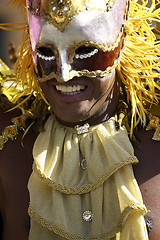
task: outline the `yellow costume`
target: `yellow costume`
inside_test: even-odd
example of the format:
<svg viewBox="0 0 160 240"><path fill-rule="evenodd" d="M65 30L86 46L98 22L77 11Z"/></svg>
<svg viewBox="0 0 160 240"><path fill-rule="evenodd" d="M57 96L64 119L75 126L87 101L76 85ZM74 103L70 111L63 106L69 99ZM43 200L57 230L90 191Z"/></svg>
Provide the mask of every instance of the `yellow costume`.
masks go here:
<svg viewBox="0 0 160 240"><path fill-rule="evenodd" d="M143 217L147 212L142 200L138 186L134 177L131 164L139 162L134 155L132 146L128 138L126 128L122 126L118 132L115 128L115 122L114 117L102 124L89 128L87 133L78 135L75 129L62 126L58 123L53 115L48 120L45 127L45 131L38 136L33 149L34 162L32 174L29 181L29 187L31 202L29 209L29 214L31 217L31 223L30 240L43 239L82 239L117 239L129 240L136 239L148 239Z"/></svg>
<svg viewBox="0 0 160 240"><path fill-rule="evenodd" d="M155 10L155 1L153 0L151 7L147 8L147 1L143 0L141 5L134 0L127 2L124 22L116 42L112 45L90 41L86 42L98 48L98 51L107 52L113 51L120 45L124 38L124 50L119 52L116 60L104 70L98 70L91 71L84 69L80 71L70 71L73 59L87 58L97 53L96 51L86 56L76 54L76 47L80 47L85 41L81 41L78 45L71 46L70 58L64 65L66 69L64 75L53 72L41 76L38 72L37 59L59 63L59 54L55 50L53 56L46 56L36 50L37 39L41 36L42 18L47 21L48 25L55 28L61 34L78 14L90 11L93 15L97 11L103 14L111 12L118 0L84 1L73 0L37 1L27 0L26 5L23 0L16 0L24 10L27 4L27 14L29 26L25 27L20 54L15 67L15 75L3 66L0 77L2 84L10 79L24 88L15 99L11 97L11 101L16 103L18 107L22 105L32 96L36 98L29 111L24 111L22 119L24 122L27 117L38 118L35 113L39 103L43 101L42 118L45 119L48 103L41 90L38 83L53 79L67 81L71 78L85 76L90 77L103 76L111 72L115 67L124 85L125 99L131 108L131 118L128 124L120 124L118 128L114 125L118 120L116 116L101 124L91 127L87 125L79 129L83 134L78 133L76 129L62 126L57 121L53 114L47 120L44 130L38 137L35 143L33 151L34 158L33 171L29 181L30 201L29 213L31 220L30 240L70 239L87 240L103 239L120 240L147 240L148 236L143 216L147 213L139 188L135 179L131 165L139 162L134 155L132 146L128 137L128 132L133 138L133 130L140 122L144 127L149 116L150 122L148 129L156 128L155 139L160 140L160 132L159 113L154 112L155 118L149 114L159 102L158 92L160 88L158 82L155 78L159 78L160 54L160 45L152 31L149 23L154 19L160 19L160 10ZM1 150L9 138L13 139L17 133L17 129L22 127L14 121L16 132L12 134L11 127L0 136L0 144ZM23 96L27 97L20 103L16 101ZM38 26L36 33L34 26ZM6 27L0 24L1 29Z"/></svg>

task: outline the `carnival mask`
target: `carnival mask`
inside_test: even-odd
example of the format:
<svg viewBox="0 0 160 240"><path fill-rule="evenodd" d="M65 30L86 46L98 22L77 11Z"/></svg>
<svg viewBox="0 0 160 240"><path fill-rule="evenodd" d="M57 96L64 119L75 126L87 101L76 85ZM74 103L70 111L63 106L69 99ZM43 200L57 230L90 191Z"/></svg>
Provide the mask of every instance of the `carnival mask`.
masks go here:
<svg viewBox="0 0 160 240"><path fill-rule="evenodd" d="M87 76L90 77L102 77L111 72L115 69L119 59L125 36L123 29L123 24L126 19L127 7L127 0L87 0L89 1L81 0L41 0L41 2L27 0L28 18L33 55L35 66L35 72L37 77L40 82L44 82L53 78L60 82L65 82L75 77Z"/></svg>

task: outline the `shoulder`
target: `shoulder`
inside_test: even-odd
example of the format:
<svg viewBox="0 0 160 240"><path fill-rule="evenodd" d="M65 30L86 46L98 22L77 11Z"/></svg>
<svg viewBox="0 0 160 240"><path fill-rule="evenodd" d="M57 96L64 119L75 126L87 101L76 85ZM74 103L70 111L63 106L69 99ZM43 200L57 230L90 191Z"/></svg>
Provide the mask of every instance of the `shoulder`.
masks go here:
<svg viewBox="0 0 160 240"><path fill-rule="evenodd" d="M144 182L158 174L160 174L160 163L159 159L160 153L160 104L156 105L152 105L150 109L150 113L148 115L149 117L147 126L143 128L142 127L138 127L136 133L136 138L138 142L138 144L133 144L135 152L135 154L139 160L139 164L135 167L137 173L142 171L143 169L143 174L141 174L141 181Z"/></svg>
<svg viewBox="0 0 160 240"><path fill-rule="evenodd" d="M136 136L138 140L138 144L133 144L134 148L135 154L139 160L139 168L142 167L144 171L144 166L145 168L145 173L143 170L143 181L145 181L149 178L153 177L153 175L160 173L160 163L159 159L160 153L160 141L157 141L153 139L154 133L155 135L155 130L151 130L147 131L146 129L140 128L139 128L137 132L137 136Z"/></svg>
<svg viewBox="0 0 160 240"><path fill-rule="evenodd" d="M160 196L160 190L159 186L160 178L160 141L157 141L153 140L153 135L154 137L155 130L151 130L147 131L146 129L140 128L137 131L137 137L139 140L139 145L137 145L133 144L135 153L139 161L138 165L133 166L136 179L140 187L144 203L149 211L149 212L146 217L146 223L148 223L149 231L149 239L151 240L155 240L160 238L160 232L159 228L160 224L160 206L159 202Z"/></svg>
<svg viewBox="0 0 160 240"><path fill-rule="evenodd" d="M23 133L25 133L21 130L19 130L16 138L12 140L10 139L5 143L2 150L0 150L0 205L0 213L2 217L3 227L3 233L6 238L9 239L8 235L12 235L12 239L17 239L17 235L22 239L27 239L27 236L29 228L29 218L27 214L27 210L29 201L29 197L27 188L28 180L32 171L32 164L33 160L32 155L32 150L35 139L35 134L31 129L25 137L22 144ZM0 138L2 135L2 133L6 127L12 125L11 119L15 117L19 116L20 110L16 110L6 113L2 113L0 119Z"/></svg>
<svg viewBox="0 0 160 240"><path fill-rule="evenodd" d="M33 120L34 119L31 120L29 111L22 107L21 108L15 107L16 105L9 101L8 97L4 93L4 91L0 89L0 141L0 156L4 155L4 156L9 154L9 149L12 153L12 151L16 152L17 150L17 157L19 156L21 151L23 152L29 150L30 147L33 143L35 139L36 134L34 132L31 128L26 135L24 139L23 144L22 143L24 132L27 127ZM16 143L16 147L15 149L15 145ZM1 163L2 159L0 159Z"/></svg>
<svg viewBox="0 0 160 240"><path fill-rule="evenodd" d="M9 101L7 97L2 93L0 95L0 175L1 185L6 189L12 186L13 188L12 183L17 185L17 179L21 182L29 177L32 167L32 149L36 136L35 132L31 128L28 132L24 138L25 120L22 112L19 108L13 109L15 110L10 110L13 106ZM22 178L23 173L24 178L20 179L20 175ZM24 120L24 124L23 121Z"/></svg>
<svg viewBox="0 0 160 240"><path fill-rule="evenodd" d="M17 119L22 114L20 110L18 109L8 112L3 112L1 108L0 113L0 148L1 146L0 153L0 177L5 177L5 173L11 176L14 174L11 172L22 171L22 169L24 173L31 170L32 162L32 150L36 135L32 128L28 132L24 138L24 130L19 128L13 123L13 119Z"/></svg>

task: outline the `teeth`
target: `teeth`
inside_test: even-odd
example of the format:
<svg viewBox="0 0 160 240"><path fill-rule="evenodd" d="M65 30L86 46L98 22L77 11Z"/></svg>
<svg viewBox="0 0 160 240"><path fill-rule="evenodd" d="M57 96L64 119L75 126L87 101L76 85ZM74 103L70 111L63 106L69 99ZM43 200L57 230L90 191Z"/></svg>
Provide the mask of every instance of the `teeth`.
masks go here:
<svg viewBox="0 0 160 240"><path fill-rule="evenodd" d="M62 93L67 95L71 95L75 94L80 93L80 90L84 90L85 88L85 86L83 85L75 85L71 86L57 85L56 88L57 90L62 92Z"/></svg>
<svg viewBox="0 0 160 240"><path fill-rule="evenodd" d="M63 92L63 94L68 95L74 95L81 92L82 91L77 91L75 92Z"/></svg>

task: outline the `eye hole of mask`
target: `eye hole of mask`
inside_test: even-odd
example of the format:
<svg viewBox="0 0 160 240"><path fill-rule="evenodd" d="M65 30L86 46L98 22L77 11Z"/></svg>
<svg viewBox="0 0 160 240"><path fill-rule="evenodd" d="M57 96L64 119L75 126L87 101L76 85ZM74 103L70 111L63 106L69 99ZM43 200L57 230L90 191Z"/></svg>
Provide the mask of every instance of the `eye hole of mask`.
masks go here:
<svg viewBox="0 0 160 240"><path fill-rule="evenodd" d="M39 55L46 56L46 57L50 57L54 56L54 52L49 48L45 47L39 47L37 50L37 55L39 52Z"/></svg>
<svg viewBox="0 0 160 240"><path fill-rule="evenodd" d="M94 47L86 46L82 46L80 47L77 49L76 49L75 53L80 55L83 54L87 54L92 52L97 48Z"/></svg>
<svg viewBox="0 0 160 240"><path fill-rule="evenodd" d="M55 58L56 60L55 55L52 49L47 47L41 47L37 48L37 65L38 73L39 77L42 77L45 73L45 75L49 75L51 71L52 71L56 72L57 70L57 65L55 60Z"/></svg>
<svg viewBox="0 0 160 240"><path fill-rule="evenodd" d="M106 67L112 67L114 64L115 60L117 60L120 54L120 50L122 49L123 45L124 35L122 35L119 43L118 46L113 49L114 50L104 52L102 49L99 49L93 46L84 46L86 45L81 46L75 50L75 56L73 57L73 61L71 64L71 69L77 71L87 70L90 71L98 71L96 70L104 71L108 68ZM54 53L55 52L51 49L53 48L45 47L41 47L37 48L37 65L38 73L39 77L43 77L43 75L48 75L53 72L58 75L61 68L61 64L58 60L58 54Z"/></svg>
<svg viewBox="0 0 160 240"><path fill-rule="evenodd" d="M112 50L107 51L105 52L101 49L97 49L96 47L92 46L83 46L78 48L75 52L75 57L72 64L72 69L74 69L76 71L80 71L85 69L89 71L95 71L99 70L104 71L109 67L111 67L115 64L114 63L118 58L120 54L120 50L122 49L123 45L124 35L122 35L118 45ZM86 51L89 51L89 53L87 52L86 54Z"/></svg>

